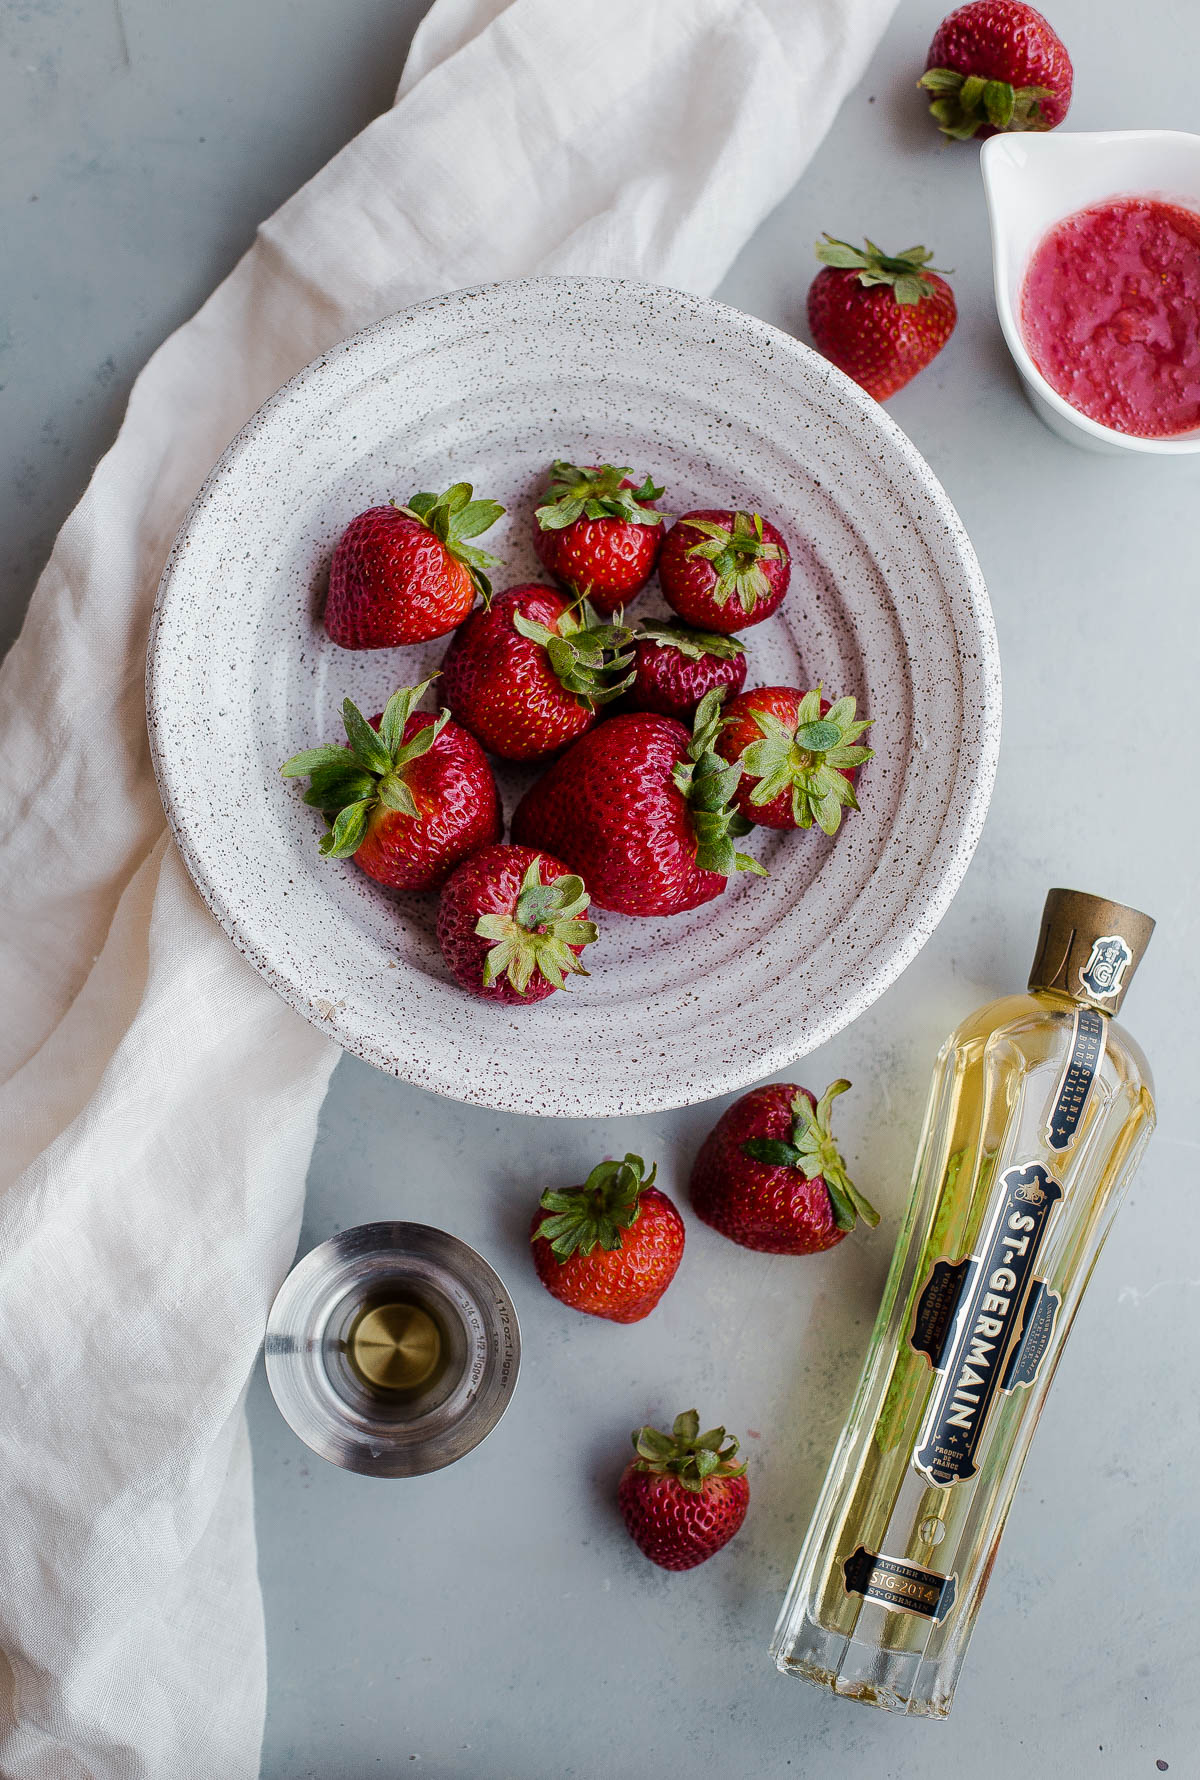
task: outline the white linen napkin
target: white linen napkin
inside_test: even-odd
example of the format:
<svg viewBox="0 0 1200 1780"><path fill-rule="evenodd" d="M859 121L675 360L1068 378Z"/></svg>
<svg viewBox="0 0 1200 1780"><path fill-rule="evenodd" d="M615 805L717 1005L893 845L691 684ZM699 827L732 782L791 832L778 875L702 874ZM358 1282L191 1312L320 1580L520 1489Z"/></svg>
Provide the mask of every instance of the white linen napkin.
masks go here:
<svg viewBox="0 0 1200 1780"><path fill-rule="evenodd" d="M628 274L707 293L806 163L884 26L895 0L438 0L415 39L396 102L260 229L255 245L195 318L161 346L135 385L120 435L61 534L0 680L1 1087L0 1228L0 1651L0 1771L11 1780L239 1780L257 1773L266 1690L243 1397L270 1301L295 1247L306 1166L336 1049L260 981L208 916L167 837L147 754L143 701L144 650L154 589L173 534L203 475L253 409L311 357L378 316L448 289L535 272Z"/></svg>

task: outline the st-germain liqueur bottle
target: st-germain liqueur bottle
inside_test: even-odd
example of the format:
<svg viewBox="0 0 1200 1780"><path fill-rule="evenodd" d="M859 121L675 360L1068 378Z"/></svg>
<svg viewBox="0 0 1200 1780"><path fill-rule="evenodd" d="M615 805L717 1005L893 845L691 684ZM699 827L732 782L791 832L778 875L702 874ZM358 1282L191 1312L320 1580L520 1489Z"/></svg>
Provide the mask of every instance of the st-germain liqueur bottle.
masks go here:
<svg viewBox="0 0 1200 1780"><path fill-rule="evenodd" d="M938 1058L916 1162L912 1194L854 1403L833 1459L775 1634L772 1650L779 1668L881 1708L935 1717L946 1715L1022 1466L1062 1347L1096 1259L1155 1123L1151 1076L1139 1050L1113 1018L1155 924L1135 909L1058 888L1049 892L1028 992L991 1003L967 1019L948 1039Z"/></svg>

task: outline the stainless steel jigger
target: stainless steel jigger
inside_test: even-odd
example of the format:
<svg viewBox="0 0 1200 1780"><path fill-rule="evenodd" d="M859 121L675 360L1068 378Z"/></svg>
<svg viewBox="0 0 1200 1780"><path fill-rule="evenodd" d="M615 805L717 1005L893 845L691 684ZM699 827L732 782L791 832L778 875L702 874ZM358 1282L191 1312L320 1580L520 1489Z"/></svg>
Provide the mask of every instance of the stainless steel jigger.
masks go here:
<svg viewBox="0 0 1200 1780"><path fill-rule="evenodd" d="M477 1252L448 1233L421 1224L380 1222L344 1231L315 1248L297 1264L282 1285L269 1315L265 1345L267 1377L279 1408L296 1434L316 1453L341 1467L370 1475L396 1477L428 1473L456 1461L479 1444L499 1421L516 1386L521 1341L516 1313L501 1280Z"/></svg>

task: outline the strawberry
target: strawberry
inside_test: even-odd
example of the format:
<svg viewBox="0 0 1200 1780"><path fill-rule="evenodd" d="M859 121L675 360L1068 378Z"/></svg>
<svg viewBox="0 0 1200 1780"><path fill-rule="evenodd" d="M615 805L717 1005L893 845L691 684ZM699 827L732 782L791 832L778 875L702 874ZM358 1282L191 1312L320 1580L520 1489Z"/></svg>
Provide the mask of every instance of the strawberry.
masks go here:
<svg viewBox="0 0 1200 1780"><path fill-rule="evenodd" d="M473 500L471 485L459 482L443 494L419 493L406 505L376 506L355 517L343 535L332 558L324 619L327 633L336 644L353 650L418 644L450 632L468 615L479 593L487 600L491 589L485 571L498 560L465 540L483 533L501 517L505 509L494 501Z"/></svg>
<svg viewBox="0 0 1200 1780"><path fill-rule="evenodd" d="M702 1220L743 1247L769 1253L810 1255L838 1244L861 1216L873 1228L879 1221L879 1215L851 1182L830 1128L831 1101L851 1085L842 1079L831 1084L818 1102L807 1089L788 1084L772 1084L752 1090L729 1106L703 1144L693 1167L690 1189L693 1206Z"/></svg>
<svg viewBox="0 0 1200 1780"><path fill-rule="evenodd" d="M513 817L513 837L522 844L549 850L583 877L597 906L630 915L667 915L693 908L721 894L731 871L742 868L766 875L756 861L734 851L731 835L737 823L730 805L741 769L723 762L714 750L720 726L720 688L701 700L692 735L675 719L649 714L618 714L578 741L526 792Z"/></svg>
<svg viewBox="0 0 1200 1780"><path fill-rule="evenodd" d="M827 235L815 247L824 265L809 287L807 308L809 326L816 349L881 403L902 388L940 352L954 329L957 313L953 292L936 270L926 265L932 255L919 245L890 257L868 240L863 251Z"/></svg>
<svg viewBox="0 0 1200 1780"><path fill-rule="evenodd" d="M790 558L785 541L775 526L758 514L739 510L699 509L682 516L666 535L659 561L659 579L665 598L676 613L691 625L727 634L764 620L776 610L786 594L790 577Z"/></svg>
<svg viewBox="0 0 1200 1780"><path fill-rule="evenodd" d="M311 779L304 801L322 812L330 826L319 846L323 855L336 858L353 856L357 865L373 879L392 888L411 891L437 889L464 856L499 839L502 827L498 793L488 762L477 742L442 710L437 715L413 709L432 680L401 690L391 696L382 714L368 722L349 698L343 702L343 720L349 744L315 747L293 757L280 770L285 776Z"/></svg>
<svg viewBox="0 0 1200 1780"><path fill-rule="evenodd" d="M584 946L598 938L595 924L584 918L589 898L581 880L552 858L519 847L501 844L485 846L457 866L442 889L436 931L442 954L459 984L478 995L511 1005L533 1004L566 985L567 973L589 974L578 960Z"/></svg>
<svg viewBox="0 0 1200 1780"><path fill-rule="evenodd" d="M592 1169L582 1187L544 1192L531 1224L531 1244L536 1273L557 1300L586 1314L628 1324L644 1319L656 1306L677 1272L684 1248L684 1226L676 1207L654 1184L656 1170L631 1153L623 1161L607 1160Z"/></svg>
<svg viewBox="0 0 1200 1780"><path fill-rule="evenodd" d="M634 681L622 702L623 709L664 714L689 724L703 695L719 685L734 693L743 686L747 670L744 647L735 637L697 630L681 623L643 623L634 638Z"/></svg>
<svg viewBox="0 0 1200 1780"><path fill-rule="evenodd" d="M662 538L662 520L652 503L665 492L647 476L638 488L629 477L628 468L605 465L581 468L563 461L554 462L545 502L535 510L534 542L540 560L553 575L577 596L585 595L596 611L606 616L635 598L652 575Z"/></svg>
<svg viewBox="0 0 1200 1780"><path fill-rule="evenodd" d="M456 633L442 664L446 701L455 719L496 755L512 760L532 759L559 749L594 725L599 707L619 696L632 681L630 633L624 626L603 624L585 601L573 603L557 590L536 584L521 584L494 598L489 609L475 611Z"/></svg>
<svg viewBox="0 0 1200 1780"><path fill-rule="evenodd" d="M671 1435L646 1425L632 1434L636 1456L623 1473L618 1489L618 1504L630 1536L652 1562L671 1571L687 1570L707 1560L728 1543L743 1525L750 1497L745 1464L734 1462L739 1443L719 1427L701 1434L698 1413L692 1409L675 1418Z"/></svg>
<svg viewBox="0 0 1200 1780"><path fill-rule="evenodd" d="M814 823L830 836L839 829L843 807L859 809L853 785L860 766L874 756L871 749L854 745L873 720L855 719L856 699L844 698L831 705L818 688L805 693L784 686L755 687L729 701L717 749L724 758L743 767L736 793L737 808L746 820L754 824L779 829L810 828Z"/></svg>
<svg viewBox="0 0 1200 1780"><path fill-rule="evenodd" d="M944 135L960 140L1007 131L1049 131L1066 117L1072 96L1073 70L1068 52L1045 18L1022 0L972 0L948 15L938 27L927 55L926 70L918 85L935 95L929 109Z"/></svg>

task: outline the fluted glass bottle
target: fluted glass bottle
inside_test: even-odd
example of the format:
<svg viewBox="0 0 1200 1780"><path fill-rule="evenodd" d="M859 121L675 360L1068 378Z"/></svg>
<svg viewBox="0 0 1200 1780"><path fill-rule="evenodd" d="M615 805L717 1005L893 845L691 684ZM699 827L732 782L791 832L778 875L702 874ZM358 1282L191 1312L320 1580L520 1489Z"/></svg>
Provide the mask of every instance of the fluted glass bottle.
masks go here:
<svg viewBox="0 0 1200 1780"><path fill-rule="evenodd" d="M1085 1286L1155 1121L1151 1079L1139 1049L1112 1017L1154 924L1138 912L1075 892L1051 891L1029 991L981 1008L950 1036L938 1058L916 1163L912 1194L854 1403L833 1460L771 1646L779 1668L886 1709L935 1717L946 1716L1005 1520L1050 1382Z"/></svg>

